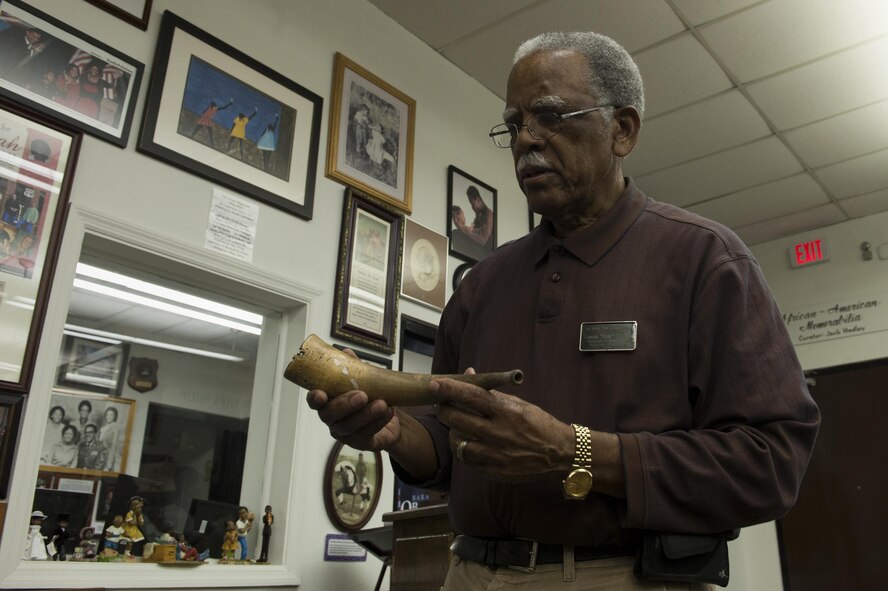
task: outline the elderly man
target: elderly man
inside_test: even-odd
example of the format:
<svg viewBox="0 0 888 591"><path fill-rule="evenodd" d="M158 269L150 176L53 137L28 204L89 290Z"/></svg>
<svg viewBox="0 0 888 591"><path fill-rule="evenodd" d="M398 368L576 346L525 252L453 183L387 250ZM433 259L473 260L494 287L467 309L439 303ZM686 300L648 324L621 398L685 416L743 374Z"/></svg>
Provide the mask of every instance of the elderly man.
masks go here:
<svg viewBox="0 0 888 591"><path fill-rule="evenodd" d="M621 162L635 148L645 107L639 70L625 50L609 38L591 33L540 35L519 47L509 79L504 122L490 130L495 144L512 151L519 186L543 222L527 236L503 246L481 261L458 287L441 317L433 365L434 373L524 369L525 383L494 392L450 380L433 381L430 390L441 400L434 414L416 419L357 390L331 399L323 391L309 391L308 401L337 438L357 448L388 450L399 476L412 485L450 489L450 521L457 535L445 590L509 588L608 590L661 588L636 578L633 553L652 532L705 535L723 548L727 531L781 517L793 505L819 426L819 412L808 393L799 363L758 265L742 242L725 227L645 196L621 171ZM689 589L709 589L685 571Z"/></svg>

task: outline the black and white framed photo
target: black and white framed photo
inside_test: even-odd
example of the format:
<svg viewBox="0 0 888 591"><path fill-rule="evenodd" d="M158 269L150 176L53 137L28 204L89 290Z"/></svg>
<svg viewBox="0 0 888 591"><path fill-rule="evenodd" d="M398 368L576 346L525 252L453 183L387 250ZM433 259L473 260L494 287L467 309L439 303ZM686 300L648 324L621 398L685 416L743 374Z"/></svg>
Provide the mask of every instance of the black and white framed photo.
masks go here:
<svg viewBox="0 0 888 591"><path fill-rule="evenodd" d="M412 212L412 171L414 126L416 105L413 99L338 52L335 57L326 171L328 177L353 187L408 214Z"/></svg>
<svg viewBox="0 0 888 591"><path fill-rule="evenodd" d="M0 5L0 94L84 132L122 147L126 147L144 68L142 64L100 41L80 32L69 25L19 0L1 0Z"/></svg>
<svg viewBox="0 0 888 591"><path fill-rule="evenodd" d="M65 334L57 373L56 386L114 396L119 395L122 387L129 345L119 341L97 337L75 336Z"/></svg>
<svg viewBox="0 0 888 591"><path fill-rule="evenodd" d="M448 241L447 237L407 218L405 222L401 291L401 295L408 299L431 307L441 312L446 302L446 294L448 255Z"/></svg>
<svg viewBox="0 0 888 591"><path fill-rule="evenodd" d="M379 451L363 451L352 448L340 442L336 442L328 457L323 480L323 498L329 519L338 530L346 532L358 531L367 523L375 510L381 495L382 476L382 457Z"/></svg>
<svg viewBox="0 0 888 591"><path fill-rule="evenodd" d="M323 98L171 12L166 11L163 16L139 142L138 150L304 219L312 218Z"/></svg>
<svg viewBox="0 0 888 591"><path fill-rule="evenodd" d="M497 190L482 181L451 165L448 169L448 216L450 220L448 227L448 236L450 240L450 254L465 261L478 262L489 254L497 245L496 232Z"/></svg>
<svg viewBox="0 0 888 591"><path fill-rule="evenodd" d="M334 298L333 335L342 339L389 353L394 351L400 281L400 266L402 251L403 216L354 189L346 189L346 198L344 202L340 252Z"/></svg>

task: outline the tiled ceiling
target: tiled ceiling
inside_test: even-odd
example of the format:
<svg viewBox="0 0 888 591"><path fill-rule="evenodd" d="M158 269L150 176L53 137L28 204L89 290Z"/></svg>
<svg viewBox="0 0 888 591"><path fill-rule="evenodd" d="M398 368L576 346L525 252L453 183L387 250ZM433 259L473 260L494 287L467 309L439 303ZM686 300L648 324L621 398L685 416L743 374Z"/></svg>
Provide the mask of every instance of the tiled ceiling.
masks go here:
<svg viewBox="0 0 888 591"><path fill-rule="evenodd" d="M640 67L646 85L647 113L637 150L624 162L624 169L651 197L687 208L731 227L750 245L888 210L888 0L369 0L374 5L503 99L513 51L526 38L545 31L593 30L614 38L630 51Z"/></svg>

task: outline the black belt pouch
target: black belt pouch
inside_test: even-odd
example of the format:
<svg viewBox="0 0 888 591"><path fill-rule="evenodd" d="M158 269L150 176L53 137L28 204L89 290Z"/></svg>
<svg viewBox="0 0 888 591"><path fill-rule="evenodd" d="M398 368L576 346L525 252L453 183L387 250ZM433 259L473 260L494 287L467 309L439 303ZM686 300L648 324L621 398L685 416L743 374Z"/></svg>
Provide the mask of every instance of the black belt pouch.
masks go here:
<svg viewBox="0 0 888 591"><path fill-rule="evenodd" d="M654 580L684 582L701 582L726 587L729 581L729 563L727 541L734 539L739 535L739 529L724 533L707 535L684 534L649 531L642 532L642 539L638 549L634 571L637 578L644 580Z"/></svg>

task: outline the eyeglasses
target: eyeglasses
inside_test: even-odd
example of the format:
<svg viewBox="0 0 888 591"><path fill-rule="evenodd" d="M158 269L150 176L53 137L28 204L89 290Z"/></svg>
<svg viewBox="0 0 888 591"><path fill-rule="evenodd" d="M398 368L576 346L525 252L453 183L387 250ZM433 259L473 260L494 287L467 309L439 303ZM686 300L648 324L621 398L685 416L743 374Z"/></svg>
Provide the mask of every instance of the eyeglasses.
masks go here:
<svg viewBox="0 0 888 591"><path fill-rule="evenodd" d="M561 121L611 106L603 105L597 107L561 114L550 112L539 113L529 118L525 124L519 125L511 123L498 124L491 129L489 135L497 147L504 148L511 148L515 144L520 129L526 127L532 137L538 140L545 140L561 132Z"/></svg>

